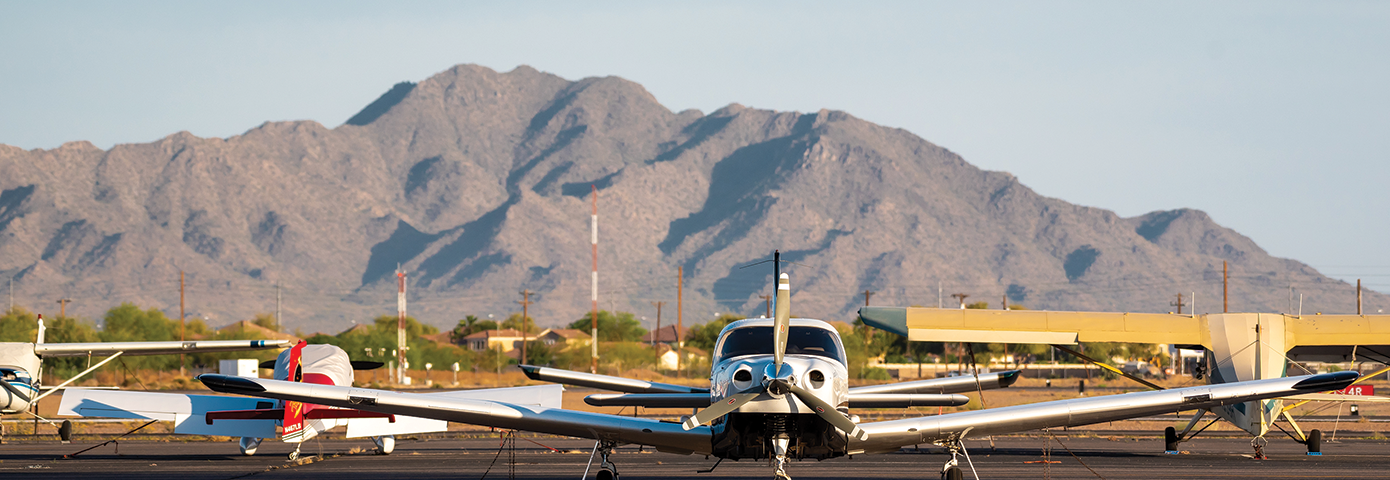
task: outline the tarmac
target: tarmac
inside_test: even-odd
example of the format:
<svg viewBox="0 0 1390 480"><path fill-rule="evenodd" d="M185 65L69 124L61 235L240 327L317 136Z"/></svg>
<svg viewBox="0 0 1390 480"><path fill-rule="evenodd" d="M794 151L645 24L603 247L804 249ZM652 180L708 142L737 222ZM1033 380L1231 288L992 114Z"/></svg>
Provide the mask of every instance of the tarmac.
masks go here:
<svg viewBox="0 0 1390 480"><path fill-rule="evenodd" d="M497 434L472 438L452 436L401 438L391 456L376 455L367 439L315 439L304 444L300 461L289 462L286 457L294 446L267 439L254 457L240 456L235 441L128 440L95 448L70 459L62 457L98 444L102 440L81 438L69 445L51 441L13 441L0 446L0 478L130 479L134 478L251 479L541 478L581 478L594 443L576 439L522 434L513 448L500 448ZM1249 438L1199 438L1183 444L1184 454L1163 454L1161 439L1144 437L1036 436L995 437L993 450L985 438L966 441L974 467L982 479L1037 478L1169 479L1186 478L1390 478L1390 440L1348 439L1323 444L1323 456L1306 456L1304 447L1285 438L1270 437L1266 460L1252 460ZM927 446L891 454L863 455L819 461L793 461L787 470L796 479L939 478L940 466L950 458L942 448ZM717 459L654 452L650 448L622 447L611 458L622 477L671 479L770 478L771 468L766 461L724 461L711 473L696 473L714 466ZM1040 463L1049 444L1053 463Z"/></svg>

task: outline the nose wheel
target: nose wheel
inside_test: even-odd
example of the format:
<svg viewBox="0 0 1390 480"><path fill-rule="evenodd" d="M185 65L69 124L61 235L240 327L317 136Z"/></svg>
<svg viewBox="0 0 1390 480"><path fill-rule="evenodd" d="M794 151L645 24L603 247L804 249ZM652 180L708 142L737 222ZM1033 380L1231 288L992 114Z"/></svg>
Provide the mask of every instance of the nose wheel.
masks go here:
<svg viewBox="0 0 1390 480"><path fill-rule="evenodd" d="M958 437L951 440L943 445L952 455L951 459L942 466L941 477L944 480L964 480L964 470L959 467L958 457L963 456L966 460L974 479L979 480L978 474L974 469L973 464L963 443L964 437L968 430Z"/></svg>
<svg viewBox="0 0 1390 480"><path fill-rule="evenodd" d="M610 462L609 457L617 446L617 442L600 440L596 443L595 448L585 472L586 479L589 470L589 466L592 466L593 458L597 454L600 458L600 462L599 469L596 473L596 480L619 480L620 477L616 469L616 465Z"/></svg>
<svg viewBox="0 0 1390 480"><path fill-rule="evenodd" d="M785 436L780 436L772 440L774 452L774 480L791 480L791 477L786 473L787 455L789 443L789 438Z"/></svg>

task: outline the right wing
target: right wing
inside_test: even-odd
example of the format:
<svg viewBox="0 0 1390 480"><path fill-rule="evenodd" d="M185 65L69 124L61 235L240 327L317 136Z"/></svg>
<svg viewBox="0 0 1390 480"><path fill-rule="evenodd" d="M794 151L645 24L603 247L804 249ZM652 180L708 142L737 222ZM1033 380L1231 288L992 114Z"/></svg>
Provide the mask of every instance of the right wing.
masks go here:
<svg viewBox="0 0 1390 480"><path fill-rule="evenodd" d="M657 394L668 393L709 393L709 389L678 385L650 382L619 377L586 373L554 368L525 365L519 365L523 372L531 379L561 384L596 388L627 393Z"/></svg>
<svg viewBox="0 0 1390 480"><path fill-rule="evenodd" d="M214 391L357 409L375 412L405 415L479 425L602 440L649 445L667 453L710 453L712 448L710 427L700 427L687 431L680 424L646 419L536 406L525 406L494 401L458 398L434 394L419 394L208 374L197 378Z"/></svg>
<svg viewBox="0 0 1390 480"><path fill-rule="evenodd" d="M904 446L925 443L949 442L966 435L991 435L1054 427L1085 425L1186 410L1203 409L1258 400L1341 389L1351 384L1359 375L1355 372L1346 371L1308 376L1289 377L1214 385L1091 397L987 409L908 419L861 424L860 428L868 432L868 441L851 440L850 453L877 453L894 451Z"/></svg>
<svg viewBox="0 0 1390 480"><path fill-rule="evenodd" d="M69 357L94 355L103 356L121 352L125 355L146 355L235 351L282 348L291 346L287 340L241 340L191 341L124 342L64 343L40 343L34 345L34 352L41 357Z"/></svg>
<svg viewBox="0 0 1390 480"><path fill-rule="evenodd" d="M978 375L978 387L975 375L966 375L878 385L854 387L847 390L851 396L858 394L948 394L974 392L978 389L986 390L1000 388L1005 388L1016 382L1020 375L1020 369L1001 372Z"/></svg>

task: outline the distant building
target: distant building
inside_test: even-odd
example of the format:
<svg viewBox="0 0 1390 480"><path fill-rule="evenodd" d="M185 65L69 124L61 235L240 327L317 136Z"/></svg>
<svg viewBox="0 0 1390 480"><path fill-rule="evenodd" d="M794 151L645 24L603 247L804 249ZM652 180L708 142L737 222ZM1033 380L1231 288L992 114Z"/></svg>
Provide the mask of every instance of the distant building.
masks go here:
<svg viewBox="0 0 1390 480"><path fill-rule="evenodd" d="M539 334L535 338L548 346L552 346L557 344L562 344L566 348L589 345L591 341L590 335L578 329L548 329Z"/></svg>
<svg viewBox="0 0 1390 480"><path fill-rule="evenodd" d="M654 336L657 343L672 345L677 343L678 339L683 339L690 329L681 329L678 335L677 330L675 325L666 325L661 327L658 331L650 332L642 337L641 342L651 344Z"/></svg>
<svg viewBox="0 0 1390 480"><path fill-rule="evenodd" d="M486 330L473 333L463 338L463 345L470 350L479 351L501 348L503 352L509 352L518 348L522 339L521 332L515 329L503 329L499 330Z"/></svg>
<svg viewBox="0 0 1390 480"><path fill-rule="evenodd" d="M658 369L663 370L675 370L678 368L677 363L677 352L671 345L663 343L658 345L659 357ZM680 365L685 366L690 366L695 360L707 359L707 354L701 350L690 347L686 347L680 350L684 357L680 359Z"/></svg>
<svg viewBox="0 0 1390 480"><path fill-rule="evenodd" d="M291 334L278 332L256 324L252 321L248 320L242 320L216 330L220 334L228 334L243 335L252 334L264 339L273 340L288 340L292 345L297 343L302 339Z"/></svg>

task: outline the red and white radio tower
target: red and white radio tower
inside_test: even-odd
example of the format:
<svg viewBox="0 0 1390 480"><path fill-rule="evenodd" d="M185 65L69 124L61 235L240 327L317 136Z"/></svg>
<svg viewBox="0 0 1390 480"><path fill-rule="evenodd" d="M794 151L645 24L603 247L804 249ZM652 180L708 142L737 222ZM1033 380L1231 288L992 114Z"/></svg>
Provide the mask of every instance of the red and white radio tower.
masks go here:
<svg viewBox="0 0 1390 480"><path fill-rule="evenodd" d="M407 370L406 359L406 275L404 271L397 270L398 284L398 327L397 350L398 354L397 373L397 381L401 383L409 383L406 374Z"/></svg>
<svg viewBox="0 0 1390 480"><path fill-rule="evenodd" d="M597 373L598 353L598 279L597 262L598 258L597 247L598 242L597 215L597 193L596 186L591 185L592 198L591 231L591 236L593 267L591 276L592 282L591 294L592 308L591 349L591 373Z"/></svg>

